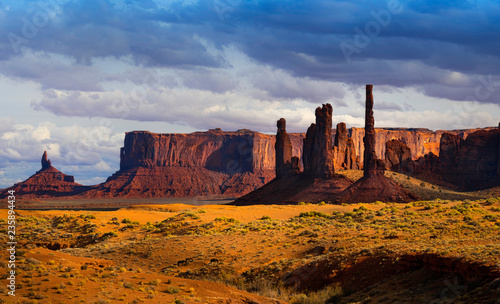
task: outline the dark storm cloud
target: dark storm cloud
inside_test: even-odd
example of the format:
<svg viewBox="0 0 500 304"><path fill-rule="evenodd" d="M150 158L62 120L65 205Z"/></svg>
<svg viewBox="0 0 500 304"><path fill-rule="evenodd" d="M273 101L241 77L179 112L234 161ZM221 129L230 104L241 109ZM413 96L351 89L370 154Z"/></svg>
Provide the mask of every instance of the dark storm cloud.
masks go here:
<svg viewBox="0 0 500 304"><path fill-rule="evenodd" d="M367 1L301 1L205 0L186 2L178 1L145 3L136 1L115 2L103 0L79 1L52 1L59 6L47 13L49 18L45 25L37 28L37 33L18 45L35 51L60 54L74 59L77 64L90 65L95 58L131 58L136 65L151 67L167 67L195 71L201 68L225 68L228 64L225 59L208 51L205 41L219 49L231 44L257 62L284 70L294 76L359 85L369 83L399 87L417 87L428 95L462 101L470 96L482 102L497 102L492 94L486 98L476 98L477 77L499 76L500 22L500 4L495 1ZM7 34L12 33L22 37L26 19L33 22L34 14L40 11L34 3L30 9L20 5L2 13L1 24L3 41L0 50L0 59L9 60L21 55L13 50ZM210 89L210 82L204 83L197 72L193 76L193 88ZM223 84L219 79L211 80L215 92L233 88L233 84ZM4 66L1 73L31 78ZM452 71L462 74L466 79L447 78ZM352 47L349 54L342 45ZM318 100L314 96L305 100ZM361 38L368 33L367 40Z"/></svg>

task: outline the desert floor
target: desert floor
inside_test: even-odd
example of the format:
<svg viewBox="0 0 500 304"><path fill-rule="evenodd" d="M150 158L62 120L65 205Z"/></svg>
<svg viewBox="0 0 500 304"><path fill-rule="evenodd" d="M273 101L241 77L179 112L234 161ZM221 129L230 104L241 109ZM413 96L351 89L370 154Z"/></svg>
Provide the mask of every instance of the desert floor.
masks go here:
<svg viewBox="0 0 500 304"><path fill-rule="evenodd" d="M0 303L326 303L499 303L500 295L500 198L479 198L485 193L463 194L450 192L450 195L462 195L472 199L440 199L414 202L407 204L383 203L338 205L301 203L297 205L260 205L244 207L220 205L154 204L146 200L116 210L104 211L78 210L17 210L16 281L16 298L7 295L7 236L2 245ZM448 191L432 185L406 181L422 188L423 193ZM7 235L7 209L1 209L0 214L2 234Z"/></svg>

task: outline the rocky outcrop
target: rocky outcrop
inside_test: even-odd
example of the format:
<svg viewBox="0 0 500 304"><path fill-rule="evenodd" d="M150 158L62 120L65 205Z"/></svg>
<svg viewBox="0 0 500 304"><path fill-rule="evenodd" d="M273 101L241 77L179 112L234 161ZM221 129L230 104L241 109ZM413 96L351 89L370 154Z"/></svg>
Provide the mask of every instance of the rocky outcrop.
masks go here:
<svg viewBox="0 0 500 304"><path fill-rule="evenodd" d="M333 110L331 104L328 104L318 107L315 112L316 118L316 123L311 124L307 131L303 147L303 153L304 173L309 176L315 178L331 178L334 174L335 170L333 153L332 136L332 114Z"/></svg>
<svg viewBox="0 0 500 304"><path fill-rule="evenodd" d="M359 158L356 153L354 142L348 136L347 128L345 123L341 122L342 123L337 124L335 135L334 145L333 149L335 170L341 170L352 169L356 170L359 169Z"/></svg>
<svg viewBox="0 0 500 304"><path fill-rule="evenodd" d="M11 187L4 190L0 193L1 198L8 196L8 190L14 190L17 198L45 198L67 196L71 196L76 195L88 189L88 187L83 186L74 182L74 177L63 173L52 166L50 160L47 159L47 154L45 151L41 160L42 168L29 178L22 182L16 184Z"/></svg>

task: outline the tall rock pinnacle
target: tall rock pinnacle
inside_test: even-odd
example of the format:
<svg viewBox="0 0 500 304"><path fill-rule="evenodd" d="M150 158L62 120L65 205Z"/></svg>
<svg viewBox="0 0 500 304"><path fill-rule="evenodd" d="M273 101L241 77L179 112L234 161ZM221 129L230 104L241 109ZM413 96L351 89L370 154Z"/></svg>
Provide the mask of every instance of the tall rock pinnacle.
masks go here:
<svg viewBox="0 0 500 304"><path fill-rule="evenodd" d="M334 161L332 139L332 107L329 103L320 107L318 107L315 112L316 118L316 124L311 124L307 131L306 137L304 140L303 154L304 170L305 173L312 177L323 178L331 178L334 174Z"/></svg>
<svg viewBox="0 0 500 304"><path fill-rule="evenodd" d="M376 141L374 123L373 106L374 102L372 93L373 85L369 84L366 87L366 99L365 122L365 134L363 139L364 145L364 177L371 177L376 175L380 172L381 166L378 165L378 160L375 151L376 145Z"/></svg>
<svg viewBox="0 0 500 304"><path fill-rule="evenodd" d="M51 167L51 162L52 161L48 160L47 156L47 152L45 150L44 153L43 153L41 161L42 169L43 170L48 168Z"/></svg>
<svg viewBox="0 0 500 304"><path fill-rule="evenodd" d="M276 177L279 178L284 176L288 170L286 168L291 168L292 154L292 146L291 141L287 132L286 131L286 119L282 118L277 121L277 130L275 146L276 160Z"/></svg>

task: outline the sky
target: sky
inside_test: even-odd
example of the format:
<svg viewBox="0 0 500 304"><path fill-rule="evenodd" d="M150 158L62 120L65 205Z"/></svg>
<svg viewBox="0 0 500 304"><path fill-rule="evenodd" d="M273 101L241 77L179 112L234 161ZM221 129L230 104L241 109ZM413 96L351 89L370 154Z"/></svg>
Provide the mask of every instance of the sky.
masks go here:
<svg viewBox="0 0 500 304"><path fill-rule="evenodd" d="M400 1L396 0L328 1L193 0L189 1L81 0L0 1L0 188L25 180L41 168L40 161L44 149L55 167L86 185L98 184L119 169L119 150L123 145L125 131L142 130L163 133L186 133L218 128L228 131L247 129L268 133L276 133L276 121L281 117L286 118L288 132L304 132L314 120L314 109L325 102L333 105L333 123L344 122L350 127L362 127L364 123L364 93L366 83L374 85L376 127L416 127L445 130L497 126L500 116L500 1L462 0Z"/></svg>

